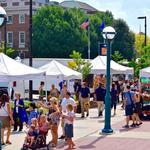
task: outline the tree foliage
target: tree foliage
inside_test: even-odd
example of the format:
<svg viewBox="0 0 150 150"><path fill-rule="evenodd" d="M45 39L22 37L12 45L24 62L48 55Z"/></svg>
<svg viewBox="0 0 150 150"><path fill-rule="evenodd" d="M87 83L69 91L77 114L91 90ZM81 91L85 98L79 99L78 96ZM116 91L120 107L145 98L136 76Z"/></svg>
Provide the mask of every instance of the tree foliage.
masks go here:
<svg viewBox="0 0 150 150"><path fill-rule="evenodd" d="M73 49L77 49L81 52L83 52L85 45L86 47L87 39L86 32L81 30L79 27L82 19L84 18L84 14L80 11L75 9L71 10L64 10L64 9L60 7L46 6L48 7L44 7L39 10L34 18L33 35L33 55L36 57L63 57L61 58L69 57L69 55L72 51Z"/></svg>
<svg viewBox="0 0 150 150"><path fill-rule="evenodd" d="M81 73L82 73L83 79L83 80L87 78L90 73L91 69L91 63L90 62L85 60L86 59L82 59L82 54L74 50L73 51L71 55L70 53L70 57L74 60L70 62L68 62L68 66L73 69Z"/></svg>
<svg viewBox="0 0 150 150"><path fill-rule="evenodd" d="M112 53L114 53L117 49L121 55L126 59L127 59L131 60L130 59L134 58L135 53L134 42L135 40L134 33L130 31L128 26L126 22L125 21L121 19L118 19L114 21L114 27L116 31L116 35L114 41L112 49Z"/></svg>
<svg viewBox="0 0 150 150"><path fill-rule="evenodd" d="M135 73L134 71L135 76L139 76L139 74L140 70L146 67L150 66L150 45L144 47L143 46L142 51L144 51L144 54L141 55L140 58L138 58L135 62L134 58L129 64L130 67L134 67L134 69Z"/></svg>
<svg viewBox="0 0 150 150"><path fill-rule="evenodd" d="M81 53L83 58L87 58L88 54L88 35L87 30L82 30L80 27L81 23L87 18L91 19L90 20L91 50L91 58L97 57L98 53L98 42L104 43L101 32L103 32L99 28L103 21L105 21L105 26L114 26L116 30L117 34L113 46L113 54L117 50L124 57L128 59L132 58L134 54L134 35L129 29L128 25L122 20L114 20L112 13L108 11L104 12L98 12L94 14L90 15L85 14L84 12L78 9L64 9L59 6L45 6L37 11L33 19L33 57L48 57L57 58L55 57L64 58L68 58L73 49L77 49Z"/></svg>
<svg viewBox="0 0 150 150"><path fill-rule="evenodd" d="M120 51L115 51L113 55L112 54L112 59L117 62L121 61L123 58L123 56L118 52Z"/></svg>
<svg viewBox="0 0 150 150"><path fill-rule="evenodd" d="M145 35L142 33L138 34L135 34L135 42L136 56L139 57L145 53L143 47L144 49L145 44L144 46ZM150 37L147 36L147 45L150 45Z"/></svg>
<svg viewBox="0 0 150 150"><path fill-rule="evenodd" d="M6 50L6 55L8 55L8 56L13 58L14 56L15 50L9 47L7 47ZM4 42L2 42L0 48L0 52L3 52L4 54Z"/></svg>

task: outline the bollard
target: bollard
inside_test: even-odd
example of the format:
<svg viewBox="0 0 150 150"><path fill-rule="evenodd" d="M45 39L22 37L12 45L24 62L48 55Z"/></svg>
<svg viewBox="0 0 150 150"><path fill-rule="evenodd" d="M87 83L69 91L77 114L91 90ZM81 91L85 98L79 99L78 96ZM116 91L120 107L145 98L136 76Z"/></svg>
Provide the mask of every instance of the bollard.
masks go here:
<svg viewBox="0 0 150 150"><path fill-rule="evenodd" d="M2 150L2 146L1 139L1 134L2 122L0 120L0 150Z"/></svg>

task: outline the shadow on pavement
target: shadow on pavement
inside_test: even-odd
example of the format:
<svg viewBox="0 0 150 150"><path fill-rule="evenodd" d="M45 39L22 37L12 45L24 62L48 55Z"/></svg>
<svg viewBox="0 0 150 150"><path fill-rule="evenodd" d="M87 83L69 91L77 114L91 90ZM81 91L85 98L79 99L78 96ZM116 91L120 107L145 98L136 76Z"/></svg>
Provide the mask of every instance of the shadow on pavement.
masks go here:
<svg viewBox="0 0 150 150"><path fill-rule="evenodd" d="M78 148L83 149L90 149L97 148L93 145L98 142L100 142L98 141L106 137L108 135L101 135L103 136L99 137L95 140L90 143L89 143L86 145L79 146Z"/></svg>

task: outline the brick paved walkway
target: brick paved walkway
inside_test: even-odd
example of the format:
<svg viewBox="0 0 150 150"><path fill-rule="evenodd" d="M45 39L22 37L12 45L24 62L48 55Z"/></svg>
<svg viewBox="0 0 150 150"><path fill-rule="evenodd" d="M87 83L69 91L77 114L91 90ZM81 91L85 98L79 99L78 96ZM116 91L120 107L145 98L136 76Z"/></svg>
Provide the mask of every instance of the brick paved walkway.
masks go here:
<svg viewBox="0 0 150 150"><path fill-rule="evenodd" d="M113 125L112 128L113 128L115 133L111 135L102 135L97 132L94 133L85 137L79 139L75 141L77 150L149 150L150 148L150 121L145 121L142 123L144 124L139 127L135 128L123 129L122 127L124 124L124 122L122 121ZM56 148L60 150L65 150L66 146L62 145L63 146Z"/></svg>

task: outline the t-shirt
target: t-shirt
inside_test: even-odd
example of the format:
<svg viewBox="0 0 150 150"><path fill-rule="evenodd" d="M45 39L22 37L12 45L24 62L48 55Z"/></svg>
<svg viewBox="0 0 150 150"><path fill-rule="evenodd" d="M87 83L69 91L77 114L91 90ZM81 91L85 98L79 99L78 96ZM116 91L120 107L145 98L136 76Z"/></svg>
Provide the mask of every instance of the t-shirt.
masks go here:
<svg viewBox="0 0 150 150"><path fill-rule="evenodd" d="M111 92L111 100L113 101L117 101L117 97L118 91L116 89L112 89Z"/></svg>
<svg viewBox="0 0 150 150"><path fill-rule="evenodd" d="M96 100L99 101L104 101L105 97L106 91L104 88L98 87L95 91L96 96Z"/></svg>
<svg viewBox="0 0 150 150"><path fill-rule="evenodd" d="M81 97L84 98L85 98L89 97L90 91L88 87L84 87L86 88L81 88L80 93L81 93Z"/></svg>
<svg viewBox="0 0 150 150"><path fill-rule="evenodd" d="M127 104L125 105L132 105L133 104L134 96L134 92L130 91L131 92L125 92L124 97L125 95L125 99Z"/></svg>
<svg viewBox="0 0 150 150"><path fill-rule="evenodd" d="M16 100L16 113L20 112L19 111L19 105L18 107L19 103L19 100Z"/></svg>
<svg viewBox="0 0 150 150"><path fill-rule="evenodd" d="M63 98L62 103L61 101L62 112L66 112L67 111L66 107L68 104L72 104L75 108L76 104L76 103L74 99L70 97L69 99Z"/></svg>
<svg viewBox="0 0 150 150"><path fill-rule="evenodd" d="M74 119L75 117L75 113L73 112L67 112L66 116L71 117ZM65 124L73 124L73 121L71 121L65 118Z"/></svg>

